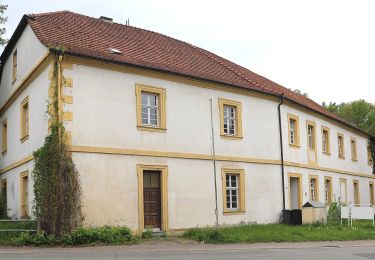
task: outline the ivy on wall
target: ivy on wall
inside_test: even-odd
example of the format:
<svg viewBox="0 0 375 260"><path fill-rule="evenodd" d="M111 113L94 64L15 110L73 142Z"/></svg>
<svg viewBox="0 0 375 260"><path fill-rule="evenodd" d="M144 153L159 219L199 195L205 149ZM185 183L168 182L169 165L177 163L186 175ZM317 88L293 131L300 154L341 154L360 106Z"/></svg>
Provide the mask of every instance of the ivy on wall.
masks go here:
<svg viewBox="0 0 375 260"><path fill-rule="evenodd" d="M81 212L81 191L78 171L77 171L65 142L65 129L62 120L61 110L59 112L59 91L61 91L61 83L63 80L61 70L62 54L58 52L51 66L50 79L50 90L54 93L49 103L47 111L50 121L50 130L49 134L45 139L43 146L33 153L34 157L34 169L32 175L34 183L34 193L35 195L33 211L40 224L40 228L48 234L52 234L58 237L81 225L83 218Z"/></svg>
<svg viewBox="0 0 375 260"><path fill-rule="evenodd" d="M369 139L370 151L372 159L373 165L372 163L373 169L373 174L375 174L375 137L373 136L372 135Z"/></svg>

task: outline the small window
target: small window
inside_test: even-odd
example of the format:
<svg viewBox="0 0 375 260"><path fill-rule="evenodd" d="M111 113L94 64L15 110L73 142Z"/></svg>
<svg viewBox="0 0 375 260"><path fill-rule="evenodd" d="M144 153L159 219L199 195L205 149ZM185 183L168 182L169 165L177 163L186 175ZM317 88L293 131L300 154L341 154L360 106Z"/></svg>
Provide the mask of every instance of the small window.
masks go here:
<svg viewBox="0 0 375 260"><path fill-rule="evenodd" d="M344 150L344 136L342 134L338 134L338 157L342 159L346 158L345 157Z"/></svg>
<svg viewBox="0 0 375 260"><path fill-rule="evenodd" d="M219 99L219 103L221 123L221 137L238 138L242 138L242 107L240 102L233 101L221 99Z"/></svg>
<svg viewBox="0 0 375 260"><path fill-rule="evenodd" d="M322 129L322 152L325 154L330 154L330 132L329 128L323 126Z"/></svg>
<svg viewBox="0 0 375 260"><path fill-rule="evenodd" d="M16 81L17 77L17 50L15 50L13 54L13 58L12 60L13 64L12 79L13 84Z"/></svg>
<svg viewBox="0 0 375 260"><path fill-rule="evenodd" d="M351 138L351 157L352 161L357 161L357 143L355 138Z"/></svg>
<svg viewBox="0 0 375 260"><path fill-rule="evenodd" d="M2 124L2 155L5 155L7 152L7 120L4 120Z"/></svg>
<svg viewBox="0 0 375 260"><path fill-rule="evenodd" d="M371 165L369 166L373 165L373 160L371 152L371 148L369 144L367 146L367 155L368 165Z"/></svg>
<svg viewBox="0 0 375 260"><path fill-rule="evenodd" d="M311 150L315 151L315 125L312 123L308 122L307 125L307 130L308 146L309 150Z"/></svg>
<svg viewBox="0 0 375 260"><path fill-rule="evenodd" d="M358 205L359 203L360 205L359 190L359 182L356 180L354 180L353 183L353 188L354 204Z"/></svg>
<svg viewBox="0 0 375 260"><path fill-rule="evenodd" d="M20 135L21 142L22 142L28 139L29 135L29 98L27 97L21 104L21 137Z"/></svg>
<svg viewBox="0 0 375 260"><path fill-rule="evenodd" d="M289 145L293 147L299 147L299 118L296 116L289 114L288 115L288 121L289 139Z"/></svg>
<svg viewBox="0 0 375 260"><path fill-rule="evenodd" d="M243 213L245 210L245 199L244 174L244 170L240 169L222 169L223 193L223 203L224 213Z"/></svg>
<svg viewBox="0 0 375 260"><path fill-rule="evenodd" d="M137 126L139 130L162 131L166 131L166 104L165 100L166 98L165 89L148 86L136 84L136 88L137 110Z"/></svg>
<svg viewBox="0 0 375 260"><path fill-rule="evenodd" d="M370 199L369 201L371 205L374 205L374 184L375 183L371 182L369 184L369 195Z"/></svg>
<svg viewBox="0 0 375 260"><path fill-rule="evenodd" d="M318 177L316 176L310 176L309 181L310 200L313 201L318 201L319 198L318 193Z"/></svg>
<svg viewBox="0 0 375 260"><path fill-rule="evenodd" d="M324 189L325 191L325 202L327 205L331 204L332 200L332 178L330 177L325 177Z"/></svg>
<svg viewBox="0 0 375 260"><path fill-rule="evenodd" d="M21 218L25 218L29 217L29 183L28 172L25 172L20 174L20 214Z"/></svg>

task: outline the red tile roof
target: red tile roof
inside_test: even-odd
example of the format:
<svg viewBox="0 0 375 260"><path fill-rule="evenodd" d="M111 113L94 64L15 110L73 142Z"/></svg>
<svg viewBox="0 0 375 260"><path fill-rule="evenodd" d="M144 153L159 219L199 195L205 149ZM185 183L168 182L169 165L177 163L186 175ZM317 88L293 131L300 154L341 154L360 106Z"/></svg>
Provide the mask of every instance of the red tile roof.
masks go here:
<svg viewBox="0 0 375 260"><path fill-rule="evenodd" d="M59 11L50 13L32 14L25 17L38 38L46 46L64 47L68 53L83 56L148 68L230 85L274 95L284 95L285 98L310 109L348 125L345 121L327 110L312 100L296 93L276 83L249 70L212 53L192 45L161 34L130 26L108 22L68 11ZM108 48L114 48L120 50L122 54L112 54Z"/></svg>

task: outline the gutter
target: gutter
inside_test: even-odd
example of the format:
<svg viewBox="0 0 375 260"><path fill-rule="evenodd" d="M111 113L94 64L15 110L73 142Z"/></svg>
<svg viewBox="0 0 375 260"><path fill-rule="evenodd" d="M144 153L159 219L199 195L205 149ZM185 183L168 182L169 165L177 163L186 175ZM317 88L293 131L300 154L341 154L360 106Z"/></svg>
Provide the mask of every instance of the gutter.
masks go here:
<svg viewBox="0 0 375 260"><path fill-rule="evenodd" d="M285 174L284 169L284 157L283 144L283 140L282 136L283 136L282 130L281 115L281 106L283 105L284 101L284 96L282 95L280 95L280 99L281 99L280 103L278 105L278 114L279 126L280 144L281 169L282 181L282 188L283 206L283 210L285 210L285 180L284 178Z"/></svg>

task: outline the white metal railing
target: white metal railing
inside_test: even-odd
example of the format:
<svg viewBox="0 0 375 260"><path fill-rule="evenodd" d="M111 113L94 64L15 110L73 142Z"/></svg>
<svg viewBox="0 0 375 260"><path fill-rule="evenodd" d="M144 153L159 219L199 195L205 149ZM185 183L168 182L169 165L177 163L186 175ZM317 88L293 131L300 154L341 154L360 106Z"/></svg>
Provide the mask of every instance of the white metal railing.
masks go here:
<svg viewBox="0 0 375 260"><path fill-rule="evenodd" d="M353 220L357 219L366 220L372 220L373 222L373 227L375 224L375 217L374 219L375 212L374 205L370 204L355 204L350 203L347 205L343 205L342 203L340 208L341 214L341 226L343 222L343 219L348 219L348 225L352 226Z"/></svg>

